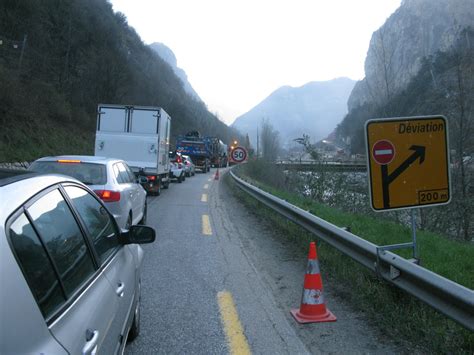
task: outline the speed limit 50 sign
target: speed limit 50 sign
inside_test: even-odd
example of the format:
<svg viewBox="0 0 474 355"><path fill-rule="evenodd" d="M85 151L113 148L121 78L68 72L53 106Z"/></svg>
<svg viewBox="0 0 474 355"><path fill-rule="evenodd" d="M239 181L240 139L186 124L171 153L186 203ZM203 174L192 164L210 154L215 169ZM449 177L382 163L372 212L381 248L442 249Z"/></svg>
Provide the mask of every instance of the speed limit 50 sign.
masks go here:
<svg viewBox="0 0 474 355"><path fill-rule="evenodd" d="M247 160L247 152L245 148L239 146L239 147L234 148L231 152L231 159L236 163L241 163Z"/></svg>

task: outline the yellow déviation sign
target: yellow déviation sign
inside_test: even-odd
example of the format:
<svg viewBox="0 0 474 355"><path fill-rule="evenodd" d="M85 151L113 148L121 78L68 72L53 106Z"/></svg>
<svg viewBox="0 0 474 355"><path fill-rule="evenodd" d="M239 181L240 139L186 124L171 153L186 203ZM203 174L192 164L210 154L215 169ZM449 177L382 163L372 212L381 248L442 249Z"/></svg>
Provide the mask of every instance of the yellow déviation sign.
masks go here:
<svg viewBox="0 0 474 355"><path fill-rule="evenodd" d="M427 116L420 117L377 119L367 121L365 128L369 179L372 208L377 211L428 206L450 203L450 189L447 121L444 116Z"/></svg>

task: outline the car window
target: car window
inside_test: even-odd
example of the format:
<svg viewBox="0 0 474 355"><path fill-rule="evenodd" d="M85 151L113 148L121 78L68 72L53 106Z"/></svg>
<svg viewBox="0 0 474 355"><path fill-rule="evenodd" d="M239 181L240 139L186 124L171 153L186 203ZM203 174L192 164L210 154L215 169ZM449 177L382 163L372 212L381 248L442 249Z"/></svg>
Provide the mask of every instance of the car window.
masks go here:
<svg viewBox="0 0 474 355"><path fill-rule="evenodd" d="M134 183L136 181L136 177L132 170L130 168L127 164L123 163L123 165L125 168L129 176L130 180L130 182Z"/></svg>
<svg viewBox="0 0 474 355"><path fill-rule="evenodd" d="M31 216L33 223L55 264L63 283L66 294L69 298L95 271L93 261L81 231L66 202L58 190L53 190L41 198L28 208L28 212Z"/></svg>
<svg viewBox="0 0 474 355"><path fill-rule="evenodd" d="M132 180L130 176L128 173L127 169L124 164L120 163L117 163L118 167L123 180L124 181L128 184L131 183L133 183L133 178Z"/></svg>
<svg viewBox="0 0 474 355"><path fill-rule="evenodd" d="M57 276L44 248L26 216L22 214L12 223L9 229L9 233L12 246L16 254L24 275L44 317L47 318L59 307L65 302L65 298L62 292Z"/></svg>
<svg viewBox="0 0 474 355"><path fill-rule="evenodd" d="M106 168L104 164L87 163L83 162L77 163L64 163L56 161L36 161L31 164L29 170L42 173L56 173L71 176L88 185L103 185L107 183Z"/></svg>
<svg viewBox="0 0 474 355"><path fill-rule="evenodd" d="M78 212L92 239L96 250L100 258L102 263L119 247L119 243L117 237L112 218L103 206L89 193L85 190L81 188L73 186L66 186L65 189L68 195L71 199L74 207Z"/></svg>
<svg viewBox="0 0 474 355"><path fill-rule="evenodd" d="M128 183L132 182L130 179L130 177L125 167L122 163L115 163L113 167L115 176L117 180L118 183Z"/></svg>
<svg viewBox="0 0 474 355"><path fill-rule="evenodd" d="M118 164L114 164L113 166L113 170L116 181L120 184L120 183L124 183L123 178L120 174L120 171L118 167Z"/></svg>

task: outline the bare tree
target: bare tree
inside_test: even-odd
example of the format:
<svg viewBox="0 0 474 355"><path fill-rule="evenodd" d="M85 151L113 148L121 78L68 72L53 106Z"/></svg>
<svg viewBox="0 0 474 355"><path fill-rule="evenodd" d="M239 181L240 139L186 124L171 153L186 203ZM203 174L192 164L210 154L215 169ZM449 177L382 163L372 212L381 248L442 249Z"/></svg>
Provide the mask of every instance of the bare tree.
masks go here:
<svg viewBox="0 0 474 355"><path fill-rule="evenodd" d="M268 119L263 119L261 127L261 139L262 155L265 160L270 162L274 162L277 158L280 150L280 145L279 132L275 130L271 124Z"/></svg>
<svg viewBox="0 0 474 355"><path fill-rule="evenodd" d="M294 141L302 145L304 148L305 153L309 154L313 160L318 160L320 159L320 155L317 150L316 146L317 145L310 142L310 136L306 134L302 134L304 135L300 138L295 139Z"/></svg>

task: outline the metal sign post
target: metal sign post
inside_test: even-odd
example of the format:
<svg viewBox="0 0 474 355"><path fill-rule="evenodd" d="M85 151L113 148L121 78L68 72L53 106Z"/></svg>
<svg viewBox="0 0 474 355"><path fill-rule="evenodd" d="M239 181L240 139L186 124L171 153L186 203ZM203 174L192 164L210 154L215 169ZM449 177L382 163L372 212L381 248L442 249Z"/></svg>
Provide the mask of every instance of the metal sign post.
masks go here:
<svg viewBox="0 0 474 355"><path fill-rule="evenodd" d="M416 233L416 222L415 209L411 209L411 218L412 230L413 250L413 258L418 261L419 259L419 254L417 246Z"/></svg>

